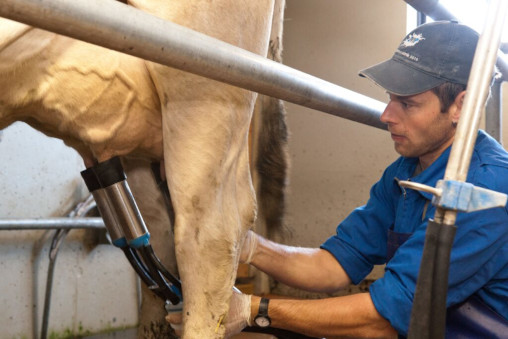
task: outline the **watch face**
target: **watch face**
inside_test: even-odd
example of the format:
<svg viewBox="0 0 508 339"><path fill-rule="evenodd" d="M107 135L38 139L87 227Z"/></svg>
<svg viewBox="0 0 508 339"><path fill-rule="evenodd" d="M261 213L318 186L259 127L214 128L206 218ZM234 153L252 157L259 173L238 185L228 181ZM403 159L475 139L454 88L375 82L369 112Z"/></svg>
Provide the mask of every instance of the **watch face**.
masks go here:
<svg viewBox="0 0 508 339"><path fill-rule="evenodd" d="M255 320L256 325L260 327L266 327L270 326L270 321L267 317L259 316L260 317L256 317Z"/></svg>

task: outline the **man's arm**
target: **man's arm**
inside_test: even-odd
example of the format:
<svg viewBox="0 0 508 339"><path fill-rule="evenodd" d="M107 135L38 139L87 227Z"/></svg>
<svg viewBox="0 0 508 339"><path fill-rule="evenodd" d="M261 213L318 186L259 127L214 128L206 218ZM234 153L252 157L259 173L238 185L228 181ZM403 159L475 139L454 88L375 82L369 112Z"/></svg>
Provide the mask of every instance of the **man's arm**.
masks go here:
<svg viewBox="0 0 508 339"><path fill-rule="evenodd" d="M397 333L386 319L381 316L375 308L368 292L346 296L314 300L303 300L271 299L269 303L268 314L271 319L271 327L289 330L310 336L331 338L338 337L373 338L395 338ZM251 320L255 317L259 308L260 298L252 295L251 304Z"/></svg>
<svg viewBox="0 0 508 339"><path fill-rule="evenodd" d="M249 246L244 246L242 256L244 262L249 257L249 263L279 281L287 285L308 291L331 293L346 287L352 282L337 260L326 250L315 248L304 248L287 246L270 241L250 231L248 232L246 244Z"/></svg>

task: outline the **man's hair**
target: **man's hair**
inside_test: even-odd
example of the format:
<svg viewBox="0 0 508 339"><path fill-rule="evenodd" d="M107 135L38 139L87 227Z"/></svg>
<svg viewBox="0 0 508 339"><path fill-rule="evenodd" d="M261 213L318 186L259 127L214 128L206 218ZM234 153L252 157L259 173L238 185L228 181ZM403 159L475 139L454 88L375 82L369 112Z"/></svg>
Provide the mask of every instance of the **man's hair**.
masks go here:
<svg viewBox="0 0 508 339"><path fill-rule="evenodd" d="M441 106L441 112L447 112L450 107L458 95L460 93L466 89L466 85L448 82L446 82L431 89L432 92L438 96Z"/></svg>
<svg viewBox="0 0 508 339"><path fill-rule="evenodd" d="M431 89L432 92L437 95L441 105L441 112L447 112L450 107L459 93L465 90L467 86L462 84L454 83L450 82L446 82ZM492 93L492 86L495 81L502 79L502 74L496 65L495 65L492 79L488 90L487 99L488 101Z"/></svg>

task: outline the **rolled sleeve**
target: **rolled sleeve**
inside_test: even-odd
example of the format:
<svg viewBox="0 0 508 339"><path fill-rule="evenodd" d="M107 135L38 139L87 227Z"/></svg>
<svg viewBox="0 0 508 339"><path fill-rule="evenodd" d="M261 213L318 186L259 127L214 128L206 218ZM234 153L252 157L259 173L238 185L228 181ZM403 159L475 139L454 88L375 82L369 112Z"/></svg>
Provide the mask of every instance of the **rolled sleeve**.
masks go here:
<svg viewBox="0 0 508 339"><path fill-rule="evenodd" d="M326 242L321 245L321 248L326 250L332 254L341 265L346 272L353 283L353 284L357 284L361 282L367 274L369 274L373 267L371 263L366 260L350 245L342 241L336 236L331 236Z"/></svg>
<svg viewBox="0 0 508 339"><path fill-rule="evenodd" d="M384 277L375 281L370 287L369 291L373 302L376 309L382 317L389 321L392 327L396 329L398 333L407 335L412 307L412 294L408 294L407 290L400 284L394 284L393 281L397 279L393 277L391 272L386 272Z"/></svg>

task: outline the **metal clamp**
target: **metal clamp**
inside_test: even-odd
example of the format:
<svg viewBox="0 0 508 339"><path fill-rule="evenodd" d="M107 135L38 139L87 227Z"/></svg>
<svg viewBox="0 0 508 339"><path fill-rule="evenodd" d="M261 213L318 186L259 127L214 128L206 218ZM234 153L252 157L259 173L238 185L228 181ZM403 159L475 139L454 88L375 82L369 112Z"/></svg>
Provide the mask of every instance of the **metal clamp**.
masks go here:
<svg viewBox="0 0 508 339"><path fill-rule="evenodd" d="M400 181L399 185L404 187L426 192L433 194L432 204L445 209L466 212L476 211L498 207L503 207L507 204L508 197L506 194L475 186L470 183L451 180L439 180L435 188L425 185L408 181Z"/></svg>

